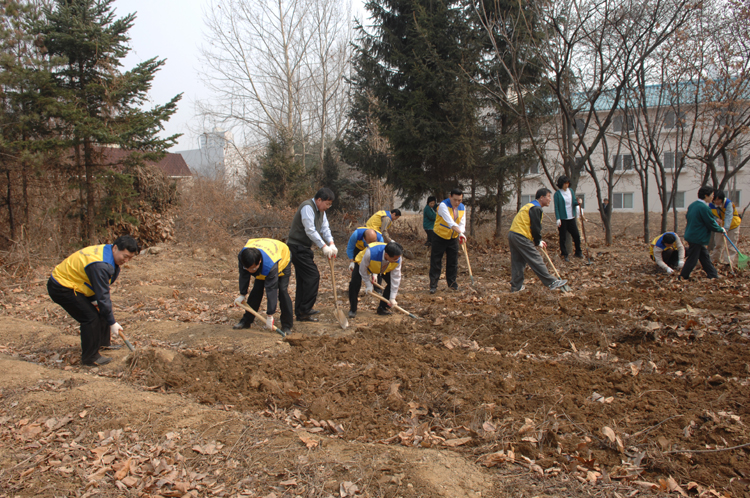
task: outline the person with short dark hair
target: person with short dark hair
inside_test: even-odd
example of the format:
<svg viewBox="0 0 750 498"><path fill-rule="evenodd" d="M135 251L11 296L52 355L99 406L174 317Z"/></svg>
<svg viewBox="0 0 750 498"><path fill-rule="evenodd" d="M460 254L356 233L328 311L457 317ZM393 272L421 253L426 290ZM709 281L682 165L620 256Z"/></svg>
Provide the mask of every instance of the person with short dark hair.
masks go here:
<svg viewBox="0 0 750 498"><path fill-rule="evenodd" d="M376 242L371 244L356 256L355 261L358 265L353 272L349 287L349 297L350 303L349 318L355 318L358 306L358 294L364 279L367 292L372 292L374 287L372 279L376 275L380 275L387 284L383 292L383 297L387 299L388 303L379 300L377 315L389 315L393 313L388 308L397 304L396 298L400 285L403 248L395 242L386 243Z"/></svg>
<svg viewBox="0 0 750 498"><path fill-rule="evenodd" d="M434 237L434 225L436 218L435 203L436 205L436 197L432 196L428 196L427 203L423 211L423 227L427 235L427 240L424 246L431 246L432 240Z"/></svg>
<svg viewBox="0 0 750 498"><path fill-rule="evenodd" d="M714 199L712 203L709 203L709 207L714 215L717 219L719 225L724 227L727 237L736 245L738 241L741 222L742 220L736 207L732 201L726 198L725 193L721 190L716 190L714 194ZM738 255L732 244L728 244L724 241L715 241L713 249L712 260L726 265L730 264L730 260L736 265L738 261Z"/></svg>
<svg viewBox="0 0 750 498"><path fill-rule="evenodd" d="M315 195L313 199L309 199L301 203L293 219L287 241L291 254L291 260L296 273L296 282L295 313L297 321L318 322L314 315L319 311L313 309L318 294L320 275L317 266L314 261L314 254L311 248L313 244L322 249L324 256L330 259L336 257L338 251L335 245L325 211L330 208L335 198L335 194L329 188L321 188Z"/></svg>
<svg viewBox="0 0 750 498"><path fill-rule="evenodd" d="M246 301L249 306L257 312L260 306L265 290L266 298L266 328L273 331L274 317L277 307L277 302L281 310L281 329L285 336L290 333L293 326L293 311L291 299L288 293L291 254L287 245L280 241L266 238L249 239L238 255L239 269L239 295L234 301L238 305ZM233 329L244 329L250 328L256 316L246 310L240 321L234 325ZM248 290L251 276L255 277L255 281L249 295Z"/></svg>
<svg viewBox="0 0 750 498"><path fill-rule="evenodd" d="M577 215L577 203L575 191L569 188L570 184L570 178L564 175L557 179L558 190L554 193L554 203L555 213L559 235L559 240L561 255L565 261L569 261L566 244L566 234L570 233L575 246L575 257L579 258L583 257L581 246L580 237L576 221Z"/></svg>
<svg viewBox="0 0 750 498"><path fill-rule="evenodd" d="M429 277L430 293L433 294L437 291L437 287L441 272L443 255L446 254L446 269L445 274L448 287L454 290L458 290L458 286L456 281L458 272L458 260L459 244L466 243L465 228L465 207L462 202L463 192L459 189L455 188L450 191L450 196L439 204L434 227L434 235L431 250Z"/></svg>
<svg viewBox="0 0 750 498"><path fill-rule="evenodd" d="M524 272L527 264L542 282L546 286L552 290L562 287L567 284L567 280L556 279L551 276L543 260L536 247L547 248L547 243L541 239L541 232L543 213L542 208L548 206L552 201L551 191L546 188L539 188L535 195L535 200L524 205L515 216L509 231L508 238L511 255L511 292L519 292L525 290L524 279Z"/></svg>
<svg viewBox="0 0 750 498"><path fill-rule="evenodd" d="M385 210L381 210L377 212L368 219L365 225L367 228L375 230L381 234L386 243L390 242L393 240L388 233L388 229L392 222L397 221L401 216L401 212L398 208L390 211Z"/></svg>
<svg viewBox="0 0 750 498"><path fill-rule="evenodd" d="M682 269L684 265L685 255L685 249L678 235L673 232L666 232L652 240L650 247L650 256L652 260L656 262L657 266L663 270L668 274L672 274L676 270Z"/></svg>
<svg viewBox="0 0 750 498"><path fill-rule="evenodd" d="M128 262L139 253L139 247L135 239L128 234L117 238L113 244L104 244L86 247L72 254L55 267L47 283L48 293L53 301L58 304L80 324L81 346L82 354L80 363L90 366L100 366L112 362L111 358L99 354L99 349L119 349L122 345L112 345L111 336L117 336L123 327L115 320L110 295L110 286L118 278L121 266Z"/></svg>
<svg viewBox="0 0 750 498"><path fill-rule="evenodd" d="M710 240L711 231L724 234L724 228L718 225L709 207L709 203L713 200L714 190L710 187L703 186L698 191L698 199L689 205L686 215L687 223L685 230L684 237L688 245L685 263L677 280L689 280L690 274L699 261L708 278L713 279L718 278L718 274L712 263L706 246Z"/></svg>

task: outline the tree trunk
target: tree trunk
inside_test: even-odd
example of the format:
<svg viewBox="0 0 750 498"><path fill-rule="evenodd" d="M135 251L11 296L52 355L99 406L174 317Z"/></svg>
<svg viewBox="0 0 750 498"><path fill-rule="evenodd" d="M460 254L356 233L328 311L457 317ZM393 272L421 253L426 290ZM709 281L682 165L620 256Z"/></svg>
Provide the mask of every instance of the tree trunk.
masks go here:
<svg viewBox="0 0 750 498"><path fill-rule="evenodd" d="M13 209L12 198L12 194L11 177L10 168L5 170L6 174L7 186L6 197L6 201L8 208L8 216L9 224L11 235L11 239L16 240L16 226L14 213Z"/></svg>
<svg viewBox="0 0 750 498"><path fill-rule="evenodd" d="M643 230L645 243L650 243L649 224L649 211L648 196L649 190L648 171L645 175L645 180L642 181L643 198L644 220Z"/></svg>
<svg viewBox="0 0 750 498"><path fill-rule="evenodd" d="M24 223L28 230L29 221L30 217L29 212L28 182L28 176L27 172L26 165L22 163L21 165L22 179L22 191L23 207Z"/></svg>
<svg viewBox="0 0 750 498"><path fill-rule="evenodd" d="M85 178L86 200L86 235L89 244L95 243L95 198L94 169L90 140L84 139L84 156Z"/></svg>
<svg viewBox="0 0 750 498"><path fill-rule="evenodd" d="M494 234L496 240L501 240L502 236L502 220L503 196L504 172L501 172L498 179L497 188L496 211L496 221L495 236ZM520 200L520 193L519 198Z"/></svg>
<svg viewBox="0 0 750 498"><path fill-rule="evenodd" d="M473 237L475 236L475 223L476 195L476 173L472 170L471 189L471 204L470 208L469 229L470 236Z"/></svg>

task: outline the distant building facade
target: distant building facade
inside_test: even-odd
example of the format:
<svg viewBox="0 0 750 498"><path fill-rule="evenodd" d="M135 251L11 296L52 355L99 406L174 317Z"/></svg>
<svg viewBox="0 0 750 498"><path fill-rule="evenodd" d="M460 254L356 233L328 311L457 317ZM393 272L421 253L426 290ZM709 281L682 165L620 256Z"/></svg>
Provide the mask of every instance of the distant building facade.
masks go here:
<svg viewBox="0 0 750 498"><path fill-rule="evenodd" d="M211 132L205 132L199 138L199 148L176 152L183 157L193 174L214 180L225 182L227 186L238 188L242 185L245 171L244 161L235 145L233 133L215 127Z"/></svg>

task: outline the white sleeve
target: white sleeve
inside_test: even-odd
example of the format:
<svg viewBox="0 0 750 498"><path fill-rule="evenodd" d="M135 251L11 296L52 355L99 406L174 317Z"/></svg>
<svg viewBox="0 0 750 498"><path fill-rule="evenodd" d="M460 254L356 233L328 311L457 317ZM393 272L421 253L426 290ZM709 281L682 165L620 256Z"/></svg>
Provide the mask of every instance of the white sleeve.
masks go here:
<svg viewBox="0 0 750 498"><path fill-rule="evenodd" d="M366 248L361 262L360 261L359 271L361 276L364 281L369 281L370 277L369 272L370 256L370 252L369 248Z"/></svg>
<svg viewBox="0 0 750 498"><path fill-rule="evenodd" d="M732 220L734 215L734 211L732 203L731 202L726 205L724 223L723 225L726 231L729 231L731 226Z"/></svg>
<svg viewBox="0 0 750 498"><path fill-rule="evenodd" d="M685 248L678 235L676 238L676 242L678 250L678 261L680 262L684 262L685 258Z"/></svg>
<svg viewBox="0 0 750 498"><path fill-rule="evenodd" d="M438 210L438 215L442 217L444 221L448 224L448 228L450 228L455 225L456 225L451 216L448 208L444 203L440 203Z"/></svg>
<svg viewBox="0 0 750 498"><path fill-rule="evenodd" d="M666 271L669 271L669 266L664 263L662 255L663 250L659 247L658 246L654 246L654 252L653 250L654 259L657 265L658 266L662 269Z"/></svg>
<svg viewBox="0 0 750 498"><path fill-rule="evenodd" d="M398 293L399 288L401 279L401 262L400 260L398 267L391 271L391 282L390 299L395 299Z"/></svg>
<svg viewBox="0 0 750 498"><path fill-rule="evenodd" d="M461 229L461 233L465 233L466 219L467 211L464 211L464 214L461 219L459 226Z"/></svg>
<svg viewBox="0 0 750 498"><path fill-rule="evenodd" d="M325 213L323 213L323 219L321 227L321 234L323 239L328 243L332 243L333 239L329 224Z"/></svg>
<svg viewBox="0 0 750 498"><path fill-rule="evenodd" d="M305 233L320 249L326 245L318 232L316 231L314 221L314 212L312 207L308 205L303 208L300 214L302 223L305 229ZM326 221L324 217L324 223Z"/></svg>

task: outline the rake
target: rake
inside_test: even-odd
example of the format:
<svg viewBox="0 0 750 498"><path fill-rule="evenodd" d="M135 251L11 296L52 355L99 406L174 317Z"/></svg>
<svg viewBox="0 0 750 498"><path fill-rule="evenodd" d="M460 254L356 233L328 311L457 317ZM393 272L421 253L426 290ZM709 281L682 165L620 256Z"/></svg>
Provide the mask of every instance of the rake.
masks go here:
<svg viewBox="0 0 750 498"><path fill-rule="evenodd" d="M557 276L558 280L562 280L560 275L544 247L540 247L540 248L547 258L554 271ZM561 288L564 292L569 292L572 290L568 284L564 284Z"/></svg>
<svg viewBox="0 0 750 498"><path fill-rule="evenodd" d="M738 265L737 265L739 269L743 269L747 268L748 264L748 256L741 253L737 247L734 243L728 236L724 231L724 235L726 239L733 247L736 251L738 255Z"/></svg>

